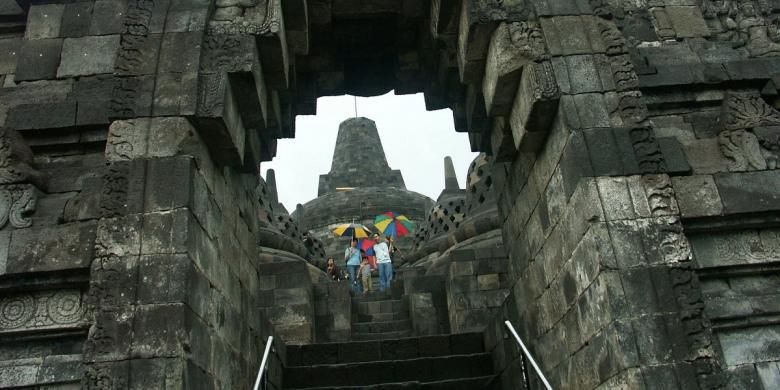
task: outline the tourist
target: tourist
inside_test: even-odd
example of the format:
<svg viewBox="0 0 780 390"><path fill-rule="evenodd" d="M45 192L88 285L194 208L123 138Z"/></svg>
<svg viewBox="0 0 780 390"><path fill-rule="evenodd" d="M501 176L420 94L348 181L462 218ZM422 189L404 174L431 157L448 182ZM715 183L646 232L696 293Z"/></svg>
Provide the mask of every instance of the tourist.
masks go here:
<svg viewBox="0 0 780 390"><path fill-rule="evenodd" d="M327 259L327 274L331 279L335 281L339 281L342 279L342 275L340 269L336 265L334 260L332 256Z"/></svg>
<svg viewBox="0 0 780 390"><path fill-rule="evenodd" d="M360 251L357 247L358 241L355 237L350 242L350 247L346 248L344 256L349 274L349 278L352 291L356 293L362 293L362 287L358 273L361 262L361 255Z"/></svg>
<svg viewBox="0 0 780 390"><path fill-rule="evenodd" d="M364 256L360 267L358 272L362 280L362 284L364 289L364 294L368 294L372 288L372 284L371 275L372 269L368 261L368 258Z"/></svg>
<svg viewBox="0 0 780 390"><path fill-rule="evenodd" d="M374 234L373 239L374 237L375 244L373 247L377 260L379 272L380 284L379 290L382 291L390 287L393 275L393 271L392 262L390 256L390 249L389 244L390 238L386 236L386 242L380 242L380 238L378 234Z"/></svg>

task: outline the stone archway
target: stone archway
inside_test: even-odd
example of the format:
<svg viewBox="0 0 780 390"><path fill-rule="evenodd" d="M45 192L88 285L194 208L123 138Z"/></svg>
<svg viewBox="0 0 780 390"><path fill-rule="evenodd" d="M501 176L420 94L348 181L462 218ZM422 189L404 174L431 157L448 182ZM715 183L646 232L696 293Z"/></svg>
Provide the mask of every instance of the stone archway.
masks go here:
<svg viewBox="0 0 780 390"><path fill-rule="evenodd" d="M347 93L365 95L424 92L428 109L452 108L456 131L468 132L473 150L489 152L497 161L493 174L505 242L510 243L512 293L504 305L505 317L515 322L557 388L631 387L712 388L748 383L777 384L778 348L739 344L745 337L776 342L775 310L749 283L772 286L777 266L777 98L778 56L777 8L754 1L686 3L664 1L648 4L561 1L435 0L226 0L196 2L145 0L36 3L4 0L0 9L0 128L0 220L0 316L0 346L12 387L81 380L85 388L244 386L256 364L262 341L274 328L258 314L258 284L283 283L307 269L278 264L258 273L259 263L294 255L300 248L283 241L259 260L254 245L282 240L271 227L267 190L256 174L258 163L274 158L276 139L294 136L295 115L315 113L317 96ZM496 351L503 351L500 321L485 330ZM505 357L501 375L511 385L518 360ZM63 367L55 379L44 377L50 367Z"/></svg>

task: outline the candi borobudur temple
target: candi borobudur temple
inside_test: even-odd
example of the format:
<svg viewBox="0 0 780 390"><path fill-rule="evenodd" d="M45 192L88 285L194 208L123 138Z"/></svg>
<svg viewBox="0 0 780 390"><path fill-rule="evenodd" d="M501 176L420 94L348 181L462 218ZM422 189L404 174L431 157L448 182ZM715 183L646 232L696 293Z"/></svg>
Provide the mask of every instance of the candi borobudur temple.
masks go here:
<svg viewBox="0 0 780 390"><path fill-rule="evenodd" d="M554 389L779 389L780 373L780 0L0 0L0 388L38 389L249 389L253 385L268 336L274 336L267 378L269 388L538 389L543 385L503 322L511 321ZM272 172L263 181L259 168L275 156L278 139L295 137L295 116L316 114L317 97L346 94L374 97L392 90L397 94L424 93L427 110L452 109L455 131L467 133L472 150L482 152L470 166L467 183L458 183L451 161L445 160L441 195L435 201L405 188L402 173L387 165L373 120L355 117L342 123L332 167L321 167L319 198L288 212L279 202ZM348 283L330 281L322 270L325 256L342 251L345 244L328 234L335 223L353 220L369 223L377 213L396 208L418 223L413 236L404 238L393 287L381 294L350 296ZM362 137L377 146L366 174L349 174L350 143Z"/></svg>

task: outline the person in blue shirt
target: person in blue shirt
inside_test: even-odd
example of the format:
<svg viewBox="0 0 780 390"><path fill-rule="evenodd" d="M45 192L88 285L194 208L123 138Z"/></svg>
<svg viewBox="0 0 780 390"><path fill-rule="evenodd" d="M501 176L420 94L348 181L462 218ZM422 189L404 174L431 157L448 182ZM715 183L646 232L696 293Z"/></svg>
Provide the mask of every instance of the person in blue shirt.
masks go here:
<svg viewBox="0 0 780 390"><path fill-rule="evenodd" d="M357 248L358 240L354 237L350 243L350 247L346 248L344 256L349 274L349 278L352 291L357 294L362 293L363 289L358 273L361 262L361 253L359 248Z"/></svg>

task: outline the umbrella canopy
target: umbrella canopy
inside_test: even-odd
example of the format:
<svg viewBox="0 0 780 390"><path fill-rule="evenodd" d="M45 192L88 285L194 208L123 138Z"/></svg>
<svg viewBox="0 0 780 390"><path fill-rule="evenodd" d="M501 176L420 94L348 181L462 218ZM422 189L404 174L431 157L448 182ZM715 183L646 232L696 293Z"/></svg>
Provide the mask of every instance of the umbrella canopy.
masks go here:
<svg viewBox="0 0 780 390"><path fill-rule="evenodd" d="M347 236L357 238L366 238L371 235L371 231L363 225L354 223L350 223L348 224L343 224L336 227L333 231L334 234L338 236Z"/></svg>
<svg viewBox="0 0 780 390"><path fill-rule="evenodd" d="M373 247L375 243L375 241L370 239L361 239L358 244L359 248L365 251L366 256L374 256L375 254Z"/></svg>
<svg viewBox="0 0 780 390"><path fill-rule="evenodd" d="M407 218L406 216L397 214L393 212L386 212L376 217L374 224L384 235L393 237L394 238L400 237L410 234L414 229L414 223Z"/></svg>

